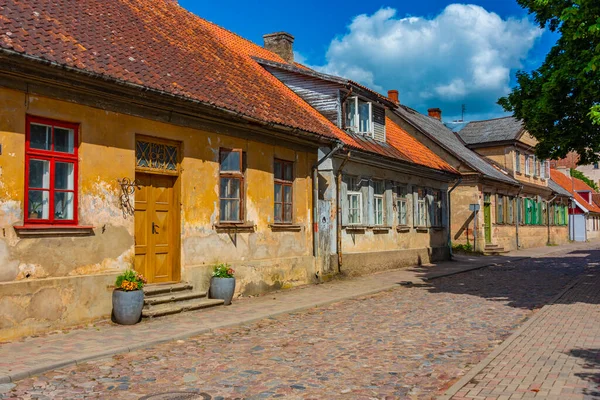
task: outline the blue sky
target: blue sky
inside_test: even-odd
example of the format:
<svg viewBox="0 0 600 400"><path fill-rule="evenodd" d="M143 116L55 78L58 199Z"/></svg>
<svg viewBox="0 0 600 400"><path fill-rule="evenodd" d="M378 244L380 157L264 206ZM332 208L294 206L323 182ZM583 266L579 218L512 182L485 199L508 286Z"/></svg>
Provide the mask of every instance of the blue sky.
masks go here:
<svg viewBox="0 0 600 400"><path fill-rule="evenodd" d="M258 2L227 0L215 2L188 0L179 0L180 5L199 16L216 23L256 43L262 44L262 34L285 30L296 37L294 45L298 60L316 69L356 80L383 93L390 89L399 89L401 102L424 112L430 107L441 107L444 113L444 121L459 118L461 104L465 104L467 109L466 119L475 120L505 115L495 101L514 85L514 75L517 69L533 70L539 66L556 39L555 35L539 30L527 13L513 0L473 0L463 3L441 0L370 2L350 0L287 2L268 0Z"/></svg>

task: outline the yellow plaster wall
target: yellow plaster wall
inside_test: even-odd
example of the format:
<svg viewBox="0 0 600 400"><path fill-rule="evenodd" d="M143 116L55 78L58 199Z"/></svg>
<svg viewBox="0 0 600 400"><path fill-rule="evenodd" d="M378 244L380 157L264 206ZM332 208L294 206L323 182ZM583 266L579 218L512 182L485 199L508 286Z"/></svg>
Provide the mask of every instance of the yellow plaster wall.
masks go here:
<svg viewBox="0 0 600 400"><path fill-rule="evenodd" d="M129 265L133 249L133 216L124 217L119 205L120 188L118 178L135 178L135 135L140 134L179 141L182 145L181 202L182 232L182 277L186 278L186 270L201 267L208 270L214 262L228 262L239 269L241 286L237 289L243 293L244 269L255 279L263 279L260 271L251 270L253 262L274 259L289 259L289 266L301 259L305 270L302 277L295 273L293 279L296 284L305 283L312 279L310 204L312 200L310 169L316 158L316 152L303 152L280 146L188 128L33 95L26 96L23 92L0 88L0 142L3 147L0 164L0 264L9 266L0 273L0 283L23 279L47 278L117 271ZM79 224L95 226L94 237L20 239L11 226L23 224L25 118L27 114L80 124L79 171ZM232 235L216 232L213 226L218 220L218 171L219 147L242 148L247 154L246 189L247 220L256 223L256 232ZM273 157L295 161L294 204L294 222L302 226L301 232L273 232L268 225L273 222ZM278 262L278 281L285 281L286 262ZM267 282L275 274L267 272ZM61 251L51 251L59 246Z"/></svg>

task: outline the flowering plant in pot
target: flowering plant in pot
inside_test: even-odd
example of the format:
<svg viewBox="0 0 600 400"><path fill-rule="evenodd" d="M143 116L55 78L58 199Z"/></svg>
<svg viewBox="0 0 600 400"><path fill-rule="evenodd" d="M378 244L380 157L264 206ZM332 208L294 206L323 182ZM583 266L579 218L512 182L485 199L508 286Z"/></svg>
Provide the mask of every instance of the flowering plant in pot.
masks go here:
<svg viewBox="0 0 600 400"><path fill-rule="evenodd" d="M227 263L221 263L214 267L210 285L209 293L211 298L224 300L224 305L230 305L235 289L235 278L234 276L235 272Z"/></svg>
<svg viewBox="0 0 600 400"><path fill-rule="evenodd" d="M136 323L140 320L144 301L143 285L148 282L143 276L130 268L119 275L116 280L112 298L113 310L112 315L115 322L125 325L131 325Z"/></svg>

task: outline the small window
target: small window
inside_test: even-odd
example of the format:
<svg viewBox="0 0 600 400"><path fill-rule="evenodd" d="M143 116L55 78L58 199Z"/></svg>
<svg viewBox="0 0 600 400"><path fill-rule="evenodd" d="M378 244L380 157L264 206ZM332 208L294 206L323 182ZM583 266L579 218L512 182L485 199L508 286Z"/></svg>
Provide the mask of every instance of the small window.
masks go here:
<svg viewBox="0 0 600 400"><path fill-rule="evenodd" d="M25 149L26 153L25 200L27 210L25 214L25 223L76 225L78 221L77 210L78 192L77 188L78 182L78 125L52 120L28 116L27 121L26 144Z"/></svg>
<svg viewBox="0 0 600 400"><path fill-rule="evenodd" d="M508 197L507 204L506 217L506 221L509 225L514 223L514 198L512 197Z"/></svg>
<svg viewBox="0 0 600 400"><path fill-rule="evenodd" d="M348 223L356 225L362 223L362 199L361 186L359 178L350 176L345 176L344 180L347 186L348 212Z"/></svg>
<svg viewBox="0 0 600 400"><path fill-rule="evenodd" d="M538 177L539 175L539 163L535 155L533 155L532 158L533 166L534 170L533 173L534 177Z"/></svg>
<svg viewBox="0 0 600 400"><path fill-rule="evenodd" d="M427 213L426 194L425 189L417 189L417 208L416 212L417 226L422 227L427 227Z"/></svg>
<svg viewBox="0 0 600 400"><path fill-rule="evenodd" d="M496 221L499 225L504 223L504 196L499 194L498 196L497 194L497 204L496 208L497 210Z"/></svg>
<svg viewBox="0 0 600 400"><path fill-rule="evenodd" d="M525 155L525 175L528 176L530 175L530 166L531 158L529 155Z"/></svg>
<svg viewBox="0 0 600 400"><path fill-rule="evenodd" d="M515 171L519 173L521 172L521 153L518 151L516 151L515 154Z"/></svg>
<svg viewBox="0 0 600 400"><path fill-rule="evenodd" d="M398 217L397 224L403 226L408 225L408 219L407 221L408 211L407 192L406 187L397 187L396 192L396 202Z"/></svg>
<svg viewBox="0 0 600 400"><path fill-rule="evenodd" d="M361 100L357 97L350 97L346 102L346 113L345 122L346 128L350 129L352 132L373 136L372 111L372 103Z"/></svg>
<svg viewBox="0 0 600 400"><path fill-rule="evenodd" d="M292 223L293 201L293 183L294 179L293 168L293 162L280 160L274 160L274 215L276 223Z"/></svg>
<svg viewBox="0 0 600 400"><path fill-rule="evenodd" d="M220 149L220 156L220 211L219 218L220 222L241 222L243 219L243 192L244 186L243 163L243 152L239 149Z"/></svg>
<svg viewBox="0 0 600 400"><path fill-rule="evenodd" d="M540 161L540 178L545 179L546 179L546 170L547 170L546 166L547 162L545 160L541 160L543 161Z"/></svg>
<svg viewBox="0 0 600 400"><path fill-rule="evenodd" d="M374 194L374 225L383 225L384 217L384 196L385 190L384 186L384 181L378 180L373 180Z"/></svg>

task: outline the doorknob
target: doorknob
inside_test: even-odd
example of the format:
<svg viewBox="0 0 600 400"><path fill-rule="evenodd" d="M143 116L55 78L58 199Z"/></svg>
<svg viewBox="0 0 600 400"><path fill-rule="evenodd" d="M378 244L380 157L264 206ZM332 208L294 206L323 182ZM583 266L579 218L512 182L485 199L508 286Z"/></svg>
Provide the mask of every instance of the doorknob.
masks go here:
<svg viewBox="0 0 600 400"><path fill-rule="evenodd" d="M152 234L156 234L158 233L157 228L158 230L159 226L153 222L152 223Z"/></svg>

